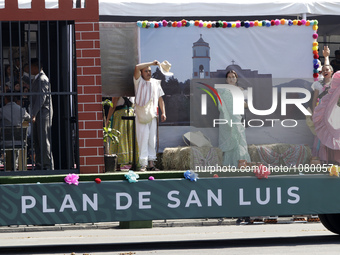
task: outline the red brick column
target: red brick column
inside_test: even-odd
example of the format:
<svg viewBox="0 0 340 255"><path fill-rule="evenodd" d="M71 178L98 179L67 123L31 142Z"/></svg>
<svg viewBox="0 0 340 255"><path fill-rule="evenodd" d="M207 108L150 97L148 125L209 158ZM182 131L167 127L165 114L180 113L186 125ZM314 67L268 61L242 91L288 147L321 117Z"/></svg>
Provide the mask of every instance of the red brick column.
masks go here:
<svg viewBox="0 0 340 255"><path fill-rule="evenodd" d="M103 132L102 99L100 53L100 45L99 22L76 22L75 24L77 57L77 73L78 95L78 108L79 130L79 145L80 173L100 173L104 172L104 165Z"/></svg>

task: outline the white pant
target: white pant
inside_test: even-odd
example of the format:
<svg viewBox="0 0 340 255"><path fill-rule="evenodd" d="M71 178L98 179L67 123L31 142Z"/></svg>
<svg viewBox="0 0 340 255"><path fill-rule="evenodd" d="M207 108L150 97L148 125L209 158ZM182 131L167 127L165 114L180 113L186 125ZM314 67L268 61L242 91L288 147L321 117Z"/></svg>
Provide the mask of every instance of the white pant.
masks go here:
<svg viewBox="0 0 340 255"><path fill-rule="evenodd" d="M142 167L148 165L148 160L156 160L157 156L156 155L156 148L155 150L156 145L157 123L157 118L153 118L151 122L147 124L143 124L139 123L138 118L136 115L136 131L137 139L139 150L139 162Z"/></svg>

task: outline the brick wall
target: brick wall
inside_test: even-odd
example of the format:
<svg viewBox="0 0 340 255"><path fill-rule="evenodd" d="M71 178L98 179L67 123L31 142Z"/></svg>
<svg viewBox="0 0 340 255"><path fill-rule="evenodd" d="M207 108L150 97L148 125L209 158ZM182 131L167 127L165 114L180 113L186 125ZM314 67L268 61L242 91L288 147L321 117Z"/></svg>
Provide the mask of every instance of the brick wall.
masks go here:
<svg viewBox="0 0 340 255"><path fill-rule="evenodd" d="M78 103L79 135L80 173L100 173L104 172L104 160L103 156L104 152L103 147L103 135L102 130L103 126L102 105L101 71L100 60L100 41L99 26L98 22L76 22L75 26L76 34L77 62Z"/></svg>

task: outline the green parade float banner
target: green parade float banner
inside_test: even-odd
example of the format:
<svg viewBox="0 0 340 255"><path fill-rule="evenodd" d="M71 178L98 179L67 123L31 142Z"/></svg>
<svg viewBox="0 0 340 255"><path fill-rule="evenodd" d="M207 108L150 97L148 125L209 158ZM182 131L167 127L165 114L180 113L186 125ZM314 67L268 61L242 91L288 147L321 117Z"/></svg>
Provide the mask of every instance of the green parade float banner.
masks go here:
<svg viewBox="0 0 340 255"><path fill-rule="evenodd" d="M0 225L31 225L73 223L80 223L172 219L219 217L231 217L265 215L319 214L328 213L340 213L340 179L327 175L299 175L297 176L272 176L267 179L259 179L255 177L203 178L193 181L182 179L141 180L135 183L130 183L126 181L103 181L99 184L92 182L80 182L78 186L63 183L0 185Z"/></svg>

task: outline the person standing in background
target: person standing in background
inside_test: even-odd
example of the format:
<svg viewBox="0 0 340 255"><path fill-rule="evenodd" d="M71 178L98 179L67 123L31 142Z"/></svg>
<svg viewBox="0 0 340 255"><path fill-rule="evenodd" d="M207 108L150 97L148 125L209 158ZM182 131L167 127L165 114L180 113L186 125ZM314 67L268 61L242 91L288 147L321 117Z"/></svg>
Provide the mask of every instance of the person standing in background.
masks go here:
<svg viewBox="0 0 340 255"><path fill-rule="evenodd" d="M52 101L51 92L51 85L48 78L44 72L40 63L38 59L31 59L31 74L35 76L32 85L31 91L33 95L31 101L32 109L31 113L33 125L33 140L35 152L35 168L39 170L54 170L54 164L53 157L51 149L51 132L53 113Z"/></svg>

